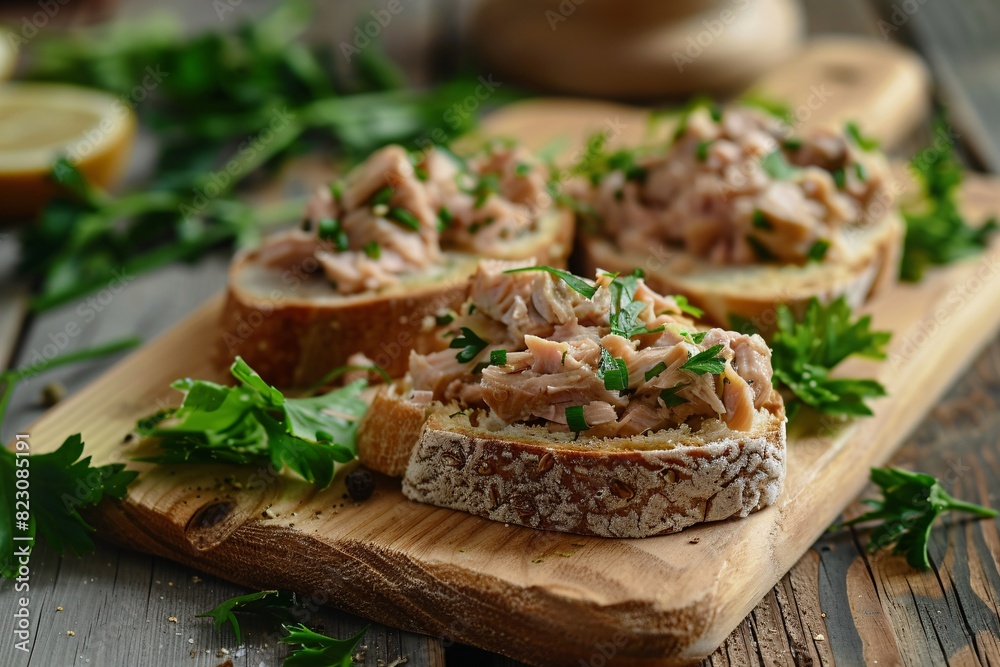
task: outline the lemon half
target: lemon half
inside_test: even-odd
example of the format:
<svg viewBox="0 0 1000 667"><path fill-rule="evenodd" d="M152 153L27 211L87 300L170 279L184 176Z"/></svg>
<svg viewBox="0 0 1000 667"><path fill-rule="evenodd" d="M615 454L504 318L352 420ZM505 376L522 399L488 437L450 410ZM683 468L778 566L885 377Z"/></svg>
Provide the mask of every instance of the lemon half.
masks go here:
<svg viewBox="0 0 1000 667"><path fill-rule="evenodd" d="M7 83L0 86L0 216L7 218L26 218L35 215L59 189L47 178L53 163L58 157L66 157L94 184L106 188L115 183L126 165L136 130L135 116L128 104L123 100L99 91L59 84Z"/></svg>

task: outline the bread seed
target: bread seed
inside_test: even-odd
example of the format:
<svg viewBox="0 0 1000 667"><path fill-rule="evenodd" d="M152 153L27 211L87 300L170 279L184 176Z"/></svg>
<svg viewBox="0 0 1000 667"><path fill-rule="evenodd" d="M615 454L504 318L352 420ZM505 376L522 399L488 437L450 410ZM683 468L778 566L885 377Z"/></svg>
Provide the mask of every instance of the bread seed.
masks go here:
<svg viewBox="0 0 1000 667"><path fill-rule="evenodd" d="M477 465L476 470L478 474L485 475L489 475L494 472L493 468L488 462L482 461Z"/></svg>
<svg viewBox="0 0 1000 667"><path fill-rule="evenodd" d="M491 509L495 509L500 506L500 502L499 491L495 485L491 485L489 488L489 492L491 504Z"/></svg>
<svg viewBox="0 0 1000 667"><path fill-rule="evenodd" d="M465 463L464 459L460 454L452 452L445 452L442 456L444 464L450 467L459 468L463 467Z"/></svg>
<svg viewBox="0 0 1000 667"><path fill-rule="evenodd" d="M612 493L618 497L625 500L631 499L635 495L633 490L627 485L619 480L616 479L611 482L610 486Z"/></svg>
<svg viewBox="0 0 1000 667"><path fill-rule="evenodd" d="M539 473L543 473L547 472L553 468L554 462L554 456L550 453L546 453L539 459L537 468Z"/></svg>

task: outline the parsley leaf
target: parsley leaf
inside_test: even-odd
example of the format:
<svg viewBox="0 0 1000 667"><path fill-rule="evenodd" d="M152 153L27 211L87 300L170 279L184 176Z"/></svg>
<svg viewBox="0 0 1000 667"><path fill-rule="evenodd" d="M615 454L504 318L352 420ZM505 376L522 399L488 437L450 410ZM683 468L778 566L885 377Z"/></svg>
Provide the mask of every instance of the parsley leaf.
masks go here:
<svg viewBox="0 0 1000 667"><path fill-rule="evenodd" d="M796 321L789 308L782 304L777 307L777 327L771 344L774 379L789 390L800 403L786 402L790 418L802 402L824 413L846 415L870 415L871 411L864 399L886 395L881 383L870 379L834 379L828 377L828 373L852 354L881 360L885 355L885 347L891 336L891 332L870 330L871 317L866 315L855 320L843 296L823 307L815 297L811 300L801 321Z"/></svg>
<svg viewBox="0 0 1000 667"><path fill-rule="evenodd" d="M15 577L18 567L15 550L22 545L31 545L31 541L15 542L13 537L33 537L39 533L51 547L60 553L70 552L78 556L93 551L94 546L89 534L94 530L79 514L79 508L98 505L105 496L120 499L124 497L127 487L137 476L136 472L124 470L125 464L91 465L89 456L81 458L85 446L79 433L67 438L55 452L28 456L23 452L16 453L0 446L0 559L0 577ZM18 497L16 482L30 471L31 500ZM30 502L28 509L17 502Z"/></svg>
<svg viewBox="0 0 1000 667"><path fill-rule="evenodd" d="M530 271L543 271L551 274L563 280L571 288L589 299L593 297L597 290L597 286L592 284L584 279L574 275L566 271L549 266L531 266L506 270L504 273L514 273Z"/></svg>
<svg viewBox="0 0 1000 667"><path fill-rule="evenodd" d="M677 395L679 391L688 385L685 383L680 383L671 388L665 389L660 392L659 397L664 403L665 407L670 408L677 407L688 402L689 400Z"/></svg>
<svg viewBox="0 0 1000 667"><path fill-rule="evenodd" d="M214 619L216 631L220 630L224 623L229 623L233 630L238 644L242 644L242 634L238 619L234 614L253 614L274 620L280 623L289 622L296 620L294 612L299 606L296 594L290 591L267 590L231 598L221 603L210 611L195 615L199 618L206 617Z"/></svg>
<svg viewBox="0 0 1000 667"><path fill-rule="evenodd" d="M685 370L700 375L708 373L717 374L724 372L725 368L725 359L718 354L723 350L723 345L719 344L711 347L692 356L680 367L680 370Z"/></svg>
<svg viewBox="0 0 1000 667"><path fill-rule="evenodd" d="M975 227L969 225L960 211L956 194L963 179L963 170L953 151L953 140L944 121L939 118L935 124L935 136L945 138L934 142L933 148L921 152L911 161L910 166L921 186L924 203L919 209L903 211L906 228L900 278L906 281L919 281L928 266L948 264L978 252L985 248L991 235L998 227L996 218L991 218Z"/></svg>
<svg viewBox="0 0 1000 667"><path fill-rule="evenodd" d="M879 145L878 141L872 138L866 137L862 135L858 126L854 121L850 121L845 124L845 134L852 139L855 144L864 151L869 152L878 149Z"/></svg>
<svg viewBox="0 0 1000 667"><path fill-rule="evenodd" d="M776 180L790 180L797 176L800 170L789 163L780 150L775 150L762 158L760 162L761 168L772 178Z"/></svg>
<svg viewBox="0 0 1000 667"><path fill-rule="evenodd" d="M808 252L807 256L809 261L821 262L825 257L830 247L830 242L825 239L819 239L813 243Z"/></svg>
<svg viewBox="0 0 1000 667"><path fill-rule="evenodd" d="M704 314L703 310L690 304L686 296L682 295L673 295L673 298L681 312L688 314L697 319L701 318Z"/></svg>
<svg viewBox="0 0 1000 667"><path fill-rule="evenodd" d="M449 348L462 350L456 355L456 359L461 363L467 363L473 360L488 346L488 342L484 340L467 327L460 327L461 335L454 337L450 343Z"/></svg>
<svg viewBox="0 0 1000 667"><path fill-rule="evenodd" d="M368 383L361 379L322 396L289 399L267 383L241 359L237 358L230 370L240 384L232 388L207 381L186 379L175 382L172 386L185 394L182 406L157 413L138 422L137 431L144 436L155 437L161 453L136 460L167 464L225 462L237 464L260 464L268 461L278 469L286 466L320 488L330 486L337 463L347 463L354 459L357 423L368 407L359 396Z"/></svg>
<svg viewBox="0 0 1000 667"><path fill-rule="evenodd" d="M665 327L661 326L653 330L649 330L639 318L641 314L648 306L646 302L633 300L638 284L638 279L642 277L642 272L637 268L631 275L623 277L617 276L613 278L609 286L611 297L611 308L609 317L611 333L626 338L631 338L635 336L663 331Z"/></svg>
<svg viewBox="0 0 1000 667"><path fill-rule="evenodd" d="M871 468L871 480L880 487L883 496L881 500L872 499L864 501L874 509L841 525L848 526L875 520L883 521L871 533L867 549L872 552L894 545L893 553L905 554L910 565L921 570L927 570L932 566L927 552L931 529L937 517L947 511L963 511L982 517L997 517L996 510L957 500L950 495L933 476L894 468Z"/></svg>
<svg viewBox="0 0 1000 667"><path fill-rule="evenodd" d="M570 406L565 409L565 413L569 429L578 433L589 429L590 427L585 418L583 406L578 405L574 406Z"/></svg>
<svg viewBox="0 0 1000 667"><path fill-rule="evenodd" d="M366 627L353 636L342 640L329 637L318 633L301 624L282 626L287 634L280 641L287 644L299 645L285 660L284 667L350 667L353 663L353 652L367 631Z"/></svg>
<svg viewBox="0 0 1000 667"><path fill-rule="evenodd" d="M609 351L604 347L600 347L600 361L597 375L603 379L605 388L612 391L626 391L629 387L629 377L627 365L623 359L613 357Z"/></svg>

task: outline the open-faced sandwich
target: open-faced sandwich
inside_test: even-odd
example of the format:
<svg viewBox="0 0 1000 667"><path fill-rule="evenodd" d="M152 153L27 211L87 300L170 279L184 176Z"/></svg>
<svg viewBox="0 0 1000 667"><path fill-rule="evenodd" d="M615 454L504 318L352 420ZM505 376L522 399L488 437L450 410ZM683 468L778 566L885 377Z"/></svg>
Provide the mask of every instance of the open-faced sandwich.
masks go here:
<svg viewBox="0 0 1000 667"><path fill-rule="evenodd" d="M734 106L723 111L701 105L684 117L673 142L664 150L625 150L581 166L591 179L582 195L591 208L578 239L583 270L644 268L649 285L663 292L684 294L716 324L728 324L732 315L753 321L759 330L772 329L775 304L786 303L797 313L813 295L827 302L843 294L852 308L860 305L881 286L897 279L903 224L893 205L888 164L882 154L849 123L843 134L825 129L798 138L781 119L753 106Z"/></svg>
<svg viewBox="0 0 1000 667"><path fill-rule="evenodd" d="M402 479L403 493L411 499L534 528L613 537L642 537L674 532L699 522L744 516L775 501L785 472L785 415L780 395L772 388L770 350L760 337L717 329L701 330L685 313L685 301L654 293L639 274L615 275L599 271L594 282L530 262L486 261L481 262L458 318L435 332L450 342L448 349L424 354L411 352L407 377L380 389L359 427L358 454L364 465Z"/></svg>
<svg viewBox="0 0 1000 667"><path fill-rule="evenodd" d="M413 157L401 146L389 146L376 152L341 180L319 190L308 203L302 227L268 236L261 246L238 254L230 269L228 295L221 327L221 355L226 361L241 356L270 383L287 387L310 385L359 352L396 377L405 372L410 350L431 351L442 344L440 337L430 335L436 317L466 301L469 279L480 257L511 259L533 258L561 267L572 248L573 214L557 206L546 190L547 172L541 164L522 149L496 141L479 154L463 160L440 148Z"/></svg>

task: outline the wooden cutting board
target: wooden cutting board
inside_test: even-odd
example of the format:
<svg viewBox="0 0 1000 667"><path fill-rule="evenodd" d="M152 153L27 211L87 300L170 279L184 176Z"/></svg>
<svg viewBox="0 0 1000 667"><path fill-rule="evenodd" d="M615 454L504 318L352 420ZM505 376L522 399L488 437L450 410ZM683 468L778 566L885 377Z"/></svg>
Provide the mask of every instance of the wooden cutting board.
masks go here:
<svg viewBox="0 0 1000 667"><path fill-rule="evenodd" d="M919 286L899 286L870 304L876 326L894 331L889 360L883 363L849 362L844 373L878 376L891 395L874 403L877 416L838 426L832 435L790 435L787 483L776 505L742 520L702 525L675 535L639 540L615 540L536 531L411 502L402 497L397 480L380 477L374 497L360 504L346 500L342 480L323 492L267 469L130 465L142 473L122 502L104 504L90 516L101 536L146 552L161 555L253 588L285 588L387 624L471 644L535 664L655 664L687 662L709 654L719 644L866 484L868 466L881 464L994 333L1000 321L1000 243L980 257L931 273ZM82 432L97 465L124 459L122 438L139 418L178 400L168 383L181 376L221 379L209 356L222 300L215 298L161 337L138 350L85 390L63 402L28 430L36 454L55 449L69 433ZM645 116L636 109L562 101L530 102L505 109L489 122L488 132L514 134L537 143L600 126L611 112L639 132ZM964 205L973 220L1000 210L999 182L976 179L966 185Z"/></svg>

